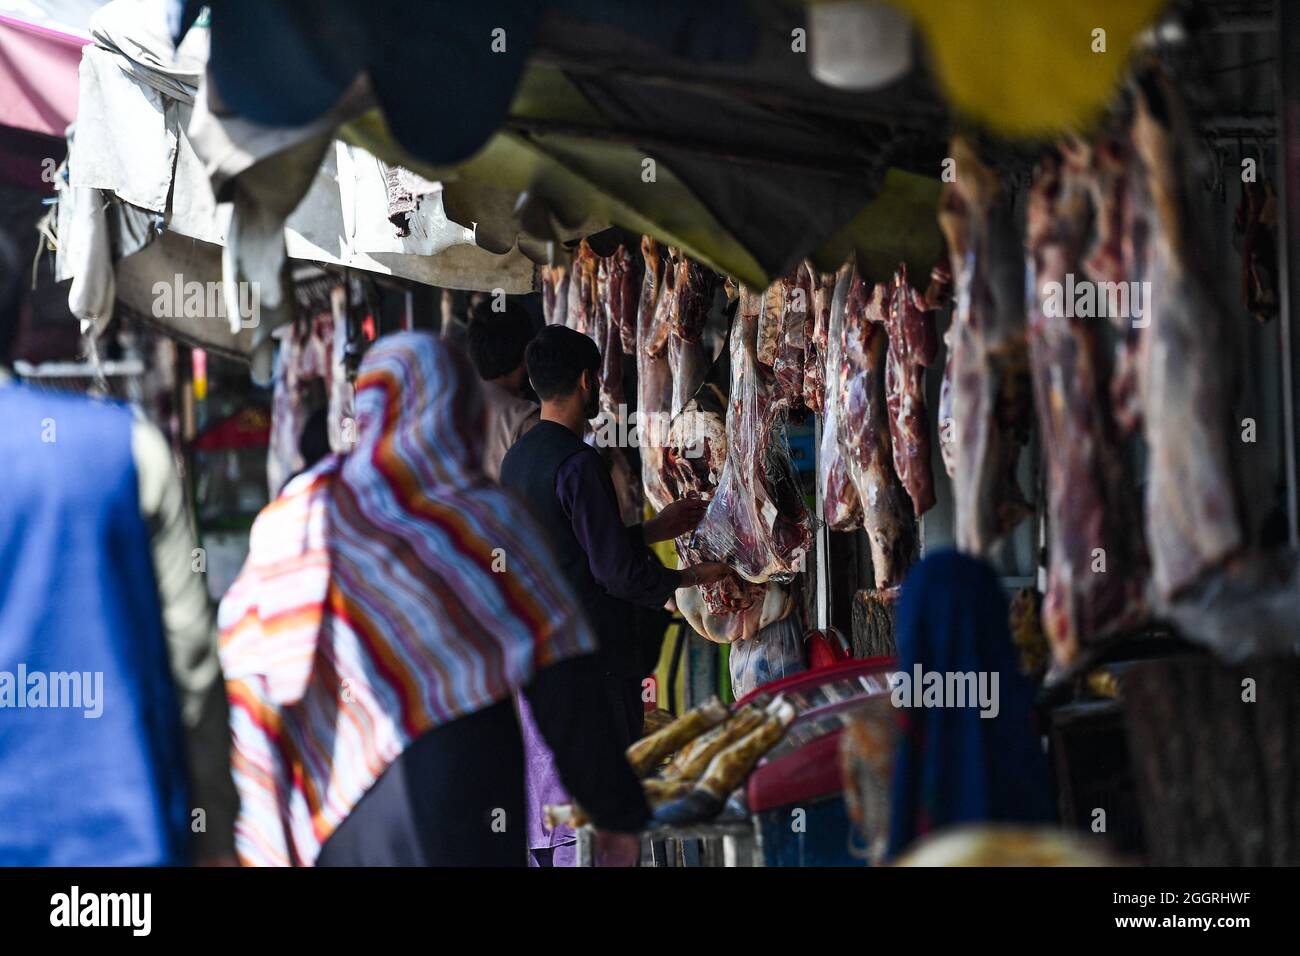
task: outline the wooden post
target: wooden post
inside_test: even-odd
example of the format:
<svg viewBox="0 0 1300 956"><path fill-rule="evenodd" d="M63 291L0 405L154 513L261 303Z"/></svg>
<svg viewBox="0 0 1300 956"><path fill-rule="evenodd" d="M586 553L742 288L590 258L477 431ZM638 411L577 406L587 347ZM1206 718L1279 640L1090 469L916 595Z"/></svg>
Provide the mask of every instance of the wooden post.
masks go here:
<svg viewBox="0 0 1300 956"><path fill-rule="evenodd" d="M1286 659L1226 666L1203 656L1146 661L1127 668L1121 676L1121 695L1151 865L1300 865L1300 660Z"/></svg>
<svg viewBox="0 0 1300 956"><path fill-rule="evenodd" d="M860 590L855 593L852 609L852 651L855 658L866 658L878 656L894 656L898 653L895 637L895 618L898 593L892 591Z"/></svg>

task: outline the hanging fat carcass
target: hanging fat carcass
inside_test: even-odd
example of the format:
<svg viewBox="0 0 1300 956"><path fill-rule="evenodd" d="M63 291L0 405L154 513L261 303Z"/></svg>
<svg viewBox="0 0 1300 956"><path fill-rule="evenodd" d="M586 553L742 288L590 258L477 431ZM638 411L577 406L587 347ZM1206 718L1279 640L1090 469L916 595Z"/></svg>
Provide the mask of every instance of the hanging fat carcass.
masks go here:
<svg viewBox="0 0 1300 956"><path fill-rule="evenodd" d="M837 276L832 322L839 326L841 358L838 435L847 473L856 491L862 514L862 525L868 536L877 591L899 586L916 553L915 525L905 492L897 476L892 459L885 380L886 351L888 347L885 317L887 284L867 285L852 263L844 265ZM842 318L835 315L841 293L844 298Z"/></svg>
<svg viewBox="0 0 1300 956"><path fill-rule="evenodd" d="M1237 353L1226 309L1217 301L1208 279L1215 271L1205 256L1201 228L1193 209L1188 150L1191 136L1182 104L1163 76L1154 70L1140 78L1132 136L1152 204L1148 313L1140 341L1138 388L1147 452L1146 529L1156 591L1166 602L1181 596L1239 553L1245 544L1241 503L1233 471L1230 444L1230 391Z"/></svg>
<svg viewBox="0 0 1300 956"><path fill-rule="evenodd" d="M821 441L817 456L818 482L823 508L822 516L829 528L835 531L851 531L862 527L862 511L856 488L850 477L841 441L840 419L844 413L843 392L846 367L843 360L843 330L845 306L853 272L851 268L841 271L841 281L836 284L828 321L828 348L823 359L825 391L829 399L826 404L822 425Z"/></svg>
<svg viewBox="0 0 1300 956"><path fill-rule="evenodd" d="M957 296L950 337L950 411L954 448L953 477L957 547L966 552L987 557L995 543L1033 512L1018 484L1017 470L1022 447L1027 443L1032 412L1024 310L1024 253L1010 205L996 173L984 166L963 139L957 137L950 148L957 167L955 181L945 185L938 219L949 244Z"/></svg>
<svg viewBox="0 0 1300 956"><path fill-rule="evenodd" d="M1141 618L1146 568L1137 526L1136 490L1125 474L1117 426L1111 413L1107 364L1096 320L1062 307L1062 290L1082 266L1092 220L1093 158L1088 146L1066 146L1065 161L1049 156L1040 167L1030 193L1027 220L1028 319L1030 360L1038 422L1046 463L1048 504L1048 580L1042 615L1057 666L1073 664L1081 648L1136 624ZM1101 242L1111 241L1104 227L1097 231Z"/></svg>
<svg viewBox="0 0 1300 956"><path fill-rule="evenodd" d="M932 364L938 351L938 340L933 313L922 295L910 286L905 263L900 265L887 291L885 318L888 340L885 374L885 392L887 400L892 454L896 473L911 500L914 513L919 517L931 508L935 501L933 478L930 463L930 430L925 398L924 370Z"/></svg>
<svg viewBox="0 0 1300 956"><path fill-rule="evenodd" d="M660 291L662 262L658 245L655 240L647 236L642 238L642 252L645 264L637 313L637 346L635 351L637 371L637 431L642 470L642 482L646 498L657 512L674 499L664 480L664 452L672 410L673 380L669 357L664 351L652 355L647 347Z"/></svg>
<svg viewBox="0 0 1300 956"><path fill-rule="evenodd" d="M730 334L731 386L727 416L727 459L715 493L695 536L704 552L730 565L741 577L750 582L787 581L804 568L812 540L812 522L803 501L783 433L784 410L775 397L775 384L771 371L757 360L757 317L737 313Z"/></svg>

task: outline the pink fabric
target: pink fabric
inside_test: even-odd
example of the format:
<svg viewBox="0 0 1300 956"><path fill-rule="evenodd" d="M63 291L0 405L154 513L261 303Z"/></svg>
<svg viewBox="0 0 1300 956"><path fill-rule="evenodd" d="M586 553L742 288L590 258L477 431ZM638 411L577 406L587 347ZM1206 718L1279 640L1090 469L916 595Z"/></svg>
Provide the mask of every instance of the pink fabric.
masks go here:
<svg viewBox="0 0 1300 956"><path fill-rule="evenodd" d="M78 71L83 46L91 41L10 17L0 16L0 125L8 126L62 138L67 126L75 119L78 97Z"/></svg>

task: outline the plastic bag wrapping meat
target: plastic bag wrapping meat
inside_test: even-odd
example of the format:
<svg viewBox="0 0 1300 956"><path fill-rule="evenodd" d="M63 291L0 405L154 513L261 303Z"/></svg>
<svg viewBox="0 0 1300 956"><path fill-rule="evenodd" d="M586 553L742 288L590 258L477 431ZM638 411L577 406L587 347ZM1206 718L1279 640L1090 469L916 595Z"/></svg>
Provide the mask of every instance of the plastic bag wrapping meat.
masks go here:
<svg viewBox="0 0 1300 956"><path fill-rule="evenodd" d="M1032 512L1016 479L1019 456L1027 441L1032 412L1025 325L1024 251L1008 200L995 173L983 165L963 139L957 137L950 148L956 163L956 180L945 185L938 219L950 246L957 296L950 341L951 415L955 447L954 484L956 547L968 553L987 556L995 543Z"/></svg>
<svg viewBox="0 0 1300 956"><path fill-rule="evenodd" d="M862 512L856 488L850 478L841 445L839 421L843 411L843 330L844 308L851 276L849 271L841 284L837 283L828 324L828 351L825 357L825 389L830 398L826 405L822 426L821 444L817 456L817 476L823 504L823 518L832 531L850 531L862 527Z"/></svg>
<svg viewBox="0 0 1300 956"><path fill-rule="evenodd" d="M637 371L637 432L645 497L657 512L674 499L664 481L664 452L671 415L673 392L673 379L668 355L663 352L653 356L646 348L659 291L661 264L657 242L646 236L641 243L645 262L640 299L637 312L637 347L635 351Z"/></svg>
<svg viewBox="0 0 1300 956"><path fill-rule="evenodd" d="M1174 599L1239 552L1245 543L1229 441L1230 392L1237 356L1226 309L1218 303L1206 278L1214 273L1201 251L1199 226L1192 216L1186 149L1190 141L1182 105L1162 76L1150 73L1141 81L1132 134L1135 149L1143 165L1155 213L1150 252L1150 292L1140 348L1138 384L1147 451L1146 530L1156 588L1162 599Z"/></svg>
<svg viewBox="0 0 1300 956"><path fill-rule="evenodd" d="M1168 602L1157 599L1156 611L1161 619L1172 622L1180 634L1215 651L1218 656L1232 662L1294 656L1298 639L1296 622L1300 620L1300 555L1291 550L1266 553L1252 552L1221 573L1208 578L1196 592Z"/></svg>
<svg viewBox="0 0 1300 956"><path fill-rule="evenodd" d="M555 324L565 325L568 307L569 269L563 266L546 266L541 269L543 310L545 323L548 325Z"/></svg>
<svg viewBox="0 0 1300 956"><path fill-rule="evenodd" d="M841 335L841 375L839 396L828 396L827 401L839 400L838 435L847 473L857 492L862 514L862 526L868 534L876 589L897 588L916 554L915 525L909 503L893 467L884 381L887 340L884 318L886 285L867 286L853 264L844 265L837 276L834 313L843 295L843 317L837 322Z"/></svg>
<svg viewBox="0 0 1300 956"><path fill-rule="evenodd" d="M831 302L836 280L835 273L819 273L808 260L801 266L807 275L812 296L805 326L805 369L803 398L805 407L819 415L825 412L826 365L825 360L828 349L828 334Z"/></svg>
<svg viewBox="0 0 1300 956"><path fill-rule="evenodd" d="M895 471L911 500L914 512L918 517L930 509L935 501L933 478L930 465L930 439L929 422L925 402L924 369L932 364L937 354L938 342L933 316L923 296L910 286L905 263L900 265L889 288L885 318L888 340L885 374L885 386L889 415L889 426Z"/></svg>
<svg viewBox="0 0 1300 956"><path fill-rule="evenodd" d="M1146 565L1137 531L1136 487L1126 479L1117 430L1110 411L1107 369L1094 317L1072 317L1059 298L1069 275L1079 273L1092 220L1090 200L1091 155L1085 146L1070 151L1067 163L1050 156L1041 164L1030 194L1027 219L1028 322L1031 371L1047 475L1048 513L1048 579L1042 621L1058 668L1074 663L1080 647L1137 624L1141 617Z"/></svg>
<svg viewBox="0 0 1300 956"><path fill-rule="evenodd" d="M757 318L740 313L730 330L731 386L727 420L727 460L716 491L694 536L702 553L729 564L743 579L755 583L788 581L802 569L812 541L812 522L802 499L784 435L784 411L775 399L774 376L757 359Z"/></svg>
<svg viewBox="0 0 1300 956"><path fill-rule="evenodd" d="M719 611L713 609L705 593L709 588L688 588L677 591L676 601L679 611L694 630L702 636L715 643L730 644L753 638L769 626L788 617L794 611L794 601L789 587L773 583L758 585L742 582L751 593L750 603L739 609Z"/></svg>

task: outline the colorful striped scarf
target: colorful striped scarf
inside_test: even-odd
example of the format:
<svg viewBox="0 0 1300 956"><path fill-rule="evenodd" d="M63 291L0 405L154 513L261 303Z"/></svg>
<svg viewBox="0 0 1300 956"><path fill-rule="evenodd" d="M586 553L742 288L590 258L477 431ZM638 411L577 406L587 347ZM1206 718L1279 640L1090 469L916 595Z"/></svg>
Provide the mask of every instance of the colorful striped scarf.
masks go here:
<svg viewBox="0 0 1300 956"><path fill-rule="evenodd" d="M357 446L347 457L330 457L291 481L253 524L248 560L220 605L221 655L231 706L235 781L241 797L236 846L246 865L312 865L323 843L390 763L423 732L504 699L550 663L594 650L596 643L566 585L557 576L540 532L518 503L483 475L481 460L485 421L480 386L463 356L425 333L404 333L383 338L367 353L356 384Z"/></svg>

